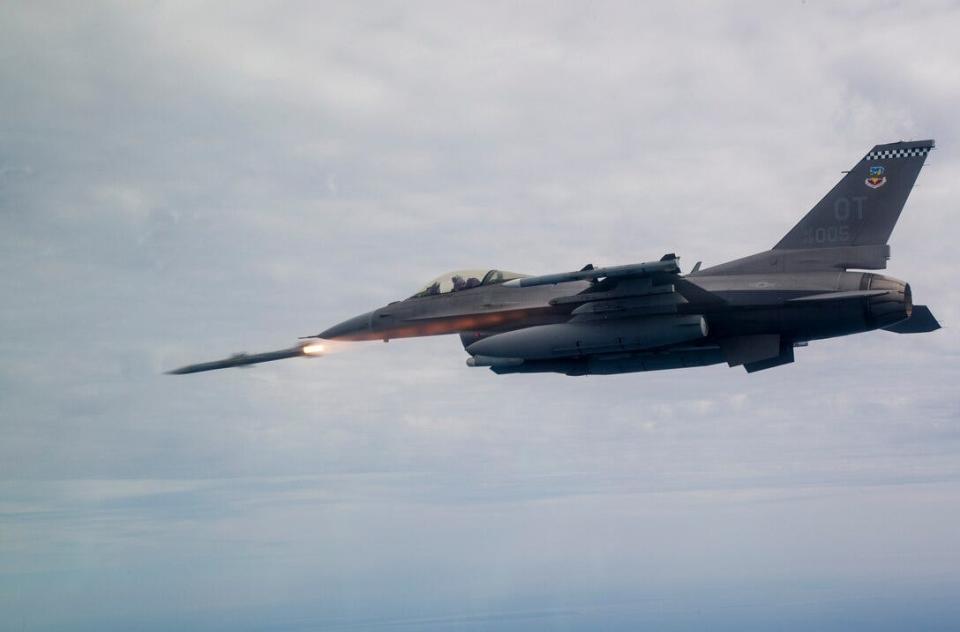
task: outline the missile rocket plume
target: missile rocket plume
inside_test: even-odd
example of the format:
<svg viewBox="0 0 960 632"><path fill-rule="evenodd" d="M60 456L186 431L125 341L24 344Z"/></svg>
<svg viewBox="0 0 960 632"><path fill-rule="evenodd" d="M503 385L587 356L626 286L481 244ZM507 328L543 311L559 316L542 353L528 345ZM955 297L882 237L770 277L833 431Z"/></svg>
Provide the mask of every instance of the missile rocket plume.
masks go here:
<svg viewBox="0 0 960 632"><path fill-rule="evenodd" d="M328 346L321 342L317 342L313 343L309 343L302 346L302 354L309 356L320 356L326 354L328 350Z"/></svg>

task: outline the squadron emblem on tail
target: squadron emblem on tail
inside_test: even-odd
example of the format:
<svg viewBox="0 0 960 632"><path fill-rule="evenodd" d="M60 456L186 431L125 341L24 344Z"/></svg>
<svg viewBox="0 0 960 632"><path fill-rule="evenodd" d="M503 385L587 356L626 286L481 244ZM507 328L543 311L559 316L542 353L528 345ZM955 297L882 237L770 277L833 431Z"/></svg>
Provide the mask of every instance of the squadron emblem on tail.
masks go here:
<svg viewBox="0 0 960 632"><path fill-rule="evenodd" d="M886 183L886 177L884 176L885 168L878 165L869 167L869 177L865 180L865 184L869 187L874 189L878 189Z"/></svg>

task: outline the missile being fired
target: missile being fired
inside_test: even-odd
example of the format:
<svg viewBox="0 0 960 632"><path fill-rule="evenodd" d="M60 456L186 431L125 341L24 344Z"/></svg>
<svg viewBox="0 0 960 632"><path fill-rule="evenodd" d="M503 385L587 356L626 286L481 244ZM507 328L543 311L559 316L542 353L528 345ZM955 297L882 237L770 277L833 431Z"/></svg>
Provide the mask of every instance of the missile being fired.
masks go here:
<svg viewBox="0 0 960 632"><path fill-rule="evenodd" d="M167 372L169 374L181 375L235 367L240 367L300 356L307 357L323 356L328 351L322 342L314 341L300 344L290 348L254 354L239 353L224 359L184 366Z"/></svg>

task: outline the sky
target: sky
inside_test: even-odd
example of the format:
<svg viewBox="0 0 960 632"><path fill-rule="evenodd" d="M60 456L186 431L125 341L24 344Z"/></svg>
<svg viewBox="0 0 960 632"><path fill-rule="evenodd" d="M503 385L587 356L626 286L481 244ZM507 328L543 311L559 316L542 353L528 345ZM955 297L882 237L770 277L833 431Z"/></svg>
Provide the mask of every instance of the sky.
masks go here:
<svg viewBox="0 0 960 632"><path fill-rule="evenodd" d="M576 630L957 629L960 625L960 354L955 175L959 173L960 9L956 2L806 2L647 3L3 2L0 6L0 556L0 630ZM723 366L619 376L497 375L468 367L456 336L363 344L340 354L185 377L162 374L185 363L283 347L351 316L404 297L446 269L494 267L535 274L652 260L676 251L683 267L711 265L771 247L873 144L930 137L937 141L892 238L888 274L911 282L916 303L928 304L946 328L923 337L874 332L798 348L797 363L753 375Z"/></svg>

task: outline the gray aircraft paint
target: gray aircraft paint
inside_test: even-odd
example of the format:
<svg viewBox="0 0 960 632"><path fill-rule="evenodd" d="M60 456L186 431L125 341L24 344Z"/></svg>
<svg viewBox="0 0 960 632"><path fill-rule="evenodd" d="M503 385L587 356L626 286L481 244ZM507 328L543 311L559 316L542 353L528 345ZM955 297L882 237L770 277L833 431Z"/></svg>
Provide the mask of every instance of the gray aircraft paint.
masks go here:
<svg viewBox="0 0 960 632"><path fill-rule="evenodd" d="M895 333L924 333L940 327L926 306L914 306L910 286L901 280L861 270L884 270L890 255L888 240L934 141L926 140L874 146L771 250L681 275L678 258L670 253L658 261L601 268L588 265L577 271L516 278L432 295L420 295L362 314L323 331L316 337L329 340L378 340L458 333L469 356L467 366L488 367L497 374L552 372L570 375L609 374L702 366L724 362L754 372L794 362L794 348L811 341L884 328ZM170 373L191 373L305 355L295 348L183 367Z"/></svg>

